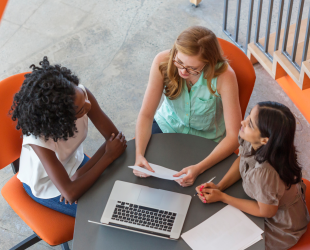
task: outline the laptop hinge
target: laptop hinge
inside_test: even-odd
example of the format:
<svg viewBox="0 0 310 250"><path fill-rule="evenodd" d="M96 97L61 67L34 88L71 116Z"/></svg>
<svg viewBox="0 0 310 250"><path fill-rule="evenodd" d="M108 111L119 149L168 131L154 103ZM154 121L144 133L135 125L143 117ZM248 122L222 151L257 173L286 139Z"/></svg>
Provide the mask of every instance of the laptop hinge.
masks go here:
<svg viewBox="0 0 310 250"><path fill-rule="evenodd" d="M124 225L114 223L110 222L107 224L109 225L122 228L130 230L139 232L144 233L151 234L153 235L162 237L170 239L170 236L168 235L155 232L154 232L147 230L137 228Z"/></svg>

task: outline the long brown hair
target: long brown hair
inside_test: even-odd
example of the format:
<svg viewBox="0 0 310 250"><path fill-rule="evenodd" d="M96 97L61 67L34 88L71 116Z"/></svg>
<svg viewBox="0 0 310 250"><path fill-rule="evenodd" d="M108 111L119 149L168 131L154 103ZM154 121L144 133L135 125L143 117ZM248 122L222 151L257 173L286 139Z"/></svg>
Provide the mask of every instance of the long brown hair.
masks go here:
<svg viewBox="0 0 310 250"><path fill-rule="evenodd" d="M267 161L277 172L282 180L286 185L289 190L292 185L301 181L302 177L302 170L297 158L297 151L295 147L294 142L296 127L296 121L294 116L288 107L280 103L267 101L267 102L258 102L258 116L256 124L262 137L267 137L269 139L266 145L262 145L258 150L249 156L254 155L256 161L260 163Z"/></svg>
<svg viewBox="0 0 310 250"><path fill-rule="evenodd" d="M182 88L182 80L178 73L178 69L172 61L178 51L184 54L191 56L200 55L201 61L207 64L206 65L203 71L204 77L207 81L208 88L211 94L215 95L216 90L213 90L211 86L211 80L226 71L228 63L224 56L216 36L211 30L201 26L192 26L181 33L176 40L166 60L160 64L159 69L164 78L164 93L170 100L176 99L181 94ZM216 67L217 63L223 63L218 67Z"/></svg>

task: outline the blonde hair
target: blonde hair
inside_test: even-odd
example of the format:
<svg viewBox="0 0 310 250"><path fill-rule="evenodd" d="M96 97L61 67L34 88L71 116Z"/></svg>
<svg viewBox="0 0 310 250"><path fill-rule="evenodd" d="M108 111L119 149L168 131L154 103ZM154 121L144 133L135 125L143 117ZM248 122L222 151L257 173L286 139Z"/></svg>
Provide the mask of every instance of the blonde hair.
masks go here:
<svg viewBox="0 0 310 250"><path fill-rule="evenodd" d="M192 26L181 33L176 40L165 62L160 63L159 69L164 78L164 93L170 100L176 99L181 93L183 84L180 76L179 76L177 67L174 65L173 60L178 51L184 54L191 56L200 55L201 61L206 64L203 71L204 77L207 81L207 86L211 94L215 95L216 91L212 89L211 80L226 71L228 64L227 60L223 55L223 53L216 36L211 30L201 26ZM223 63L217 67L217 63Z"/></svg>

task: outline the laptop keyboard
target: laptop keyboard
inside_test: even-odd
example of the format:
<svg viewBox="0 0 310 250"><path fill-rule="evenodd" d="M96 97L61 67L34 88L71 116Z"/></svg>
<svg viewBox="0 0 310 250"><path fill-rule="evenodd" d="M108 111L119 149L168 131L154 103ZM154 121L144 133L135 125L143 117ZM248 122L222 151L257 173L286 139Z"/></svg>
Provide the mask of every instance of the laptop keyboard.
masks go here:
<svg viewBox="0 0 310 250"><path fill-rule="evenodd" d="M164 231L171 232L171 230L177 214L169 211L161 210L133 204L120 201L118 201L111 219L115 221L120 221L125 222L136 225L143 226L143 227L156 229Z"/></svg>

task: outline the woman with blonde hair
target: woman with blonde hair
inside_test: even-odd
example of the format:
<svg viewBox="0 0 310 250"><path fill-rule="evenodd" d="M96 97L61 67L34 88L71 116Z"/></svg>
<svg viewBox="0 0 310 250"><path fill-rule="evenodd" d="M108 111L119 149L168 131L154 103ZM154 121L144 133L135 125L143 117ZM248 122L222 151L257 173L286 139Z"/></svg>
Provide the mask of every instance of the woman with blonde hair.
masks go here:
<svg viewBox="0 0 310 250"><path fill-rule="evenodd" d="M194 165L186 167L174 176L187 175L176 181L183 187L189 186L193 184L198 175L233 153L238 147L238 135L241 119L241 112L238 93L238 85L235 74L224 57L216 36L211 30L200 26L193 26L182 32L175 42L172 49L161 52L156 56L152 64L148 84L141 109L138 118L136 128L136 160L135 165L140 166L153 171L144 156L151 134L162 133L177 133L190 134L210 139L218 143L214 150L202 161ZM147 174L134 170L134 174L140 177L147 177ZM156 111L163 92L164 100L160 108Z"/></svg>

